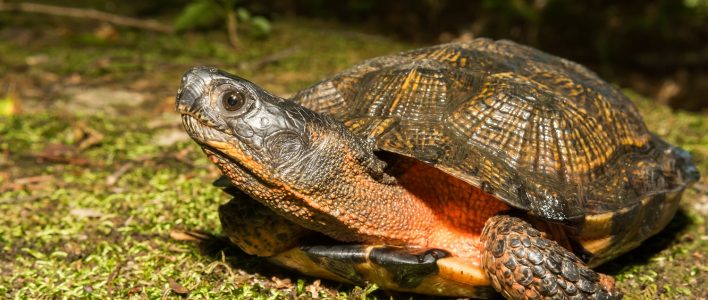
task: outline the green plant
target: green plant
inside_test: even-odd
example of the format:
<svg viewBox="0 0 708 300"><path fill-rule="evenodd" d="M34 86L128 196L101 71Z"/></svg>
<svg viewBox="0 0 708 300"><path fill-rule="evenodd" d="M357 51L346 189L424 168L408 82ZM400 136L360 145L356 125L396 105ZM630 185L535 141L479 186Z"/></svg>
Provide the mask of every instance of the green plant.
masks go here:
<svg viewBox="0 0 708 300"><path fill-rule="evenodd" d="M194 0L186 6L182 12L175 21L174 27L177 32L182 32L187 30L216 27L225 22L226 27L230 43L234 48L238 49L240 45L237 32L240 26L255 38L265 38L269 36L271 31L271 24L264 16L254 16L246 9L242 7L237 8L237 0Z"/></svg>

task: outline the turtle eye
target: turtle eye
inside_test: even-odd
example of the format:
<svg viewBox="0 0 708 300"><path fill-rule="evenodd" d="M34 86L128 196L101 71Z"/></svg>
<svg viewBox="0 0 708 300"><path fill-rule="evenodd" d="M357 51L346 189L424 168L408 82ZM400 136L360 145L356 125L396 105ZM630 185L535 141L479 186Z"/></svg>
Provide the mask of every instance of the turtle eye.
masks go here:
<svg viewBox="0 0 708 300"><path fill-rule="evenodd" d="M228 111L237 111L244 107L246 103L245 96L241 93L237 91L229 91L222 94L221 99L222 106Z"/></svg>

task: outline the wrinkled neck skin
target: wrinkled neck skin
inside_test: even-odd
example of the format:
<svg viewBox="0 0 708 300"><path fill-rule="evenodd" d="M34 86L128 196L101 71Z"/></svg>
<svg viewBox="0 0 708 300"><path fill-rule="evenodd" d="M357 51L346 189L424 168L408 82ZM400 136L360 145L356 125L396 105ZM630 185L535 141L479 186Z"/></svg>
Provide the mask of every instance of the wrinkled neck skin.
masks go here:
<svg viewBox="0 0 708 300"><path fill-rule="evenodd" d="M267 146L271 155L282 155L288 158L254 161L265 154L244 154L252 150L250 146L236 139L224 141L230 144L208 143L204 150L237 187L293 222L313 230L318 231L342 241L426 246L434 227L433 211L418 201L412 201L409 194L390 176L384 172L385 163L375 156L373 143L352 134L339 122L328 116L320 115L294 104L284 103L289 115L299 118L296 122L304 122L302 145L292 145L286 138L269 140L282 141L285 145L273 142ZM242 151L229 150L236 148Z"/></svg>

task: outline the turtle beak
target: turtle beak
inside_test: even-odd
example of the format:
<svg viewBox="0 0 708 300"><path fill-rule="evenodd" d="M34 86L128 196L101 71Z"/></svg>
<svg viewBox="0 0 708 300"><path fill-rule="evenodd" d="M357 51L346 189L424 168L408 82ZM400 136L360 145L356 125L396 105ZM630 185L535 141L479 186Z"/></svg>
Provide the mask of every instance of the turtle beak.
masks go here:
<svg viewBox="0 0 708 300"><path fill-rule="evenodd" d="M211 80L212 73L214 72L213 68L205 67L201 66L192 68L183 75L181 81L181 85L177 93L176 100L176 111L183 114L190 114L194 112L194 106L207 90L208 84Z"/></svg>

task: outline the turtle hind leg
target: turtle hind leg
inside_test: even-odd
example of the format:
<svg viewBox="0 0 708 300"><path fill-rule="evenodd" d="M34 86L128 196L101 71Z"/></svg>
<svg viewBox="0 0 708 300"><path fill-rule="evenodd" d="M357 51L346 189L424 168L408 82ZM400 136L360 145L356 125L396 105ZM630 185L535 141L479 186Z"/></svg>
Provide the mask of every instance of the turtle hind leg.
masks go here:
<svg viewBox="0 0 708 300"><path fill-rule="evenodd" d="M482 256L482 265L494 288L508 299L540 299L544 298L563 299L621 299L622 295L614 286L614 282L612 278L603 274L599 274L589 268L578 258L572 253L555 242L544 238L539 231L535 229L528 223L519 218L507 215L497 215L487 221L482 234L481 241L484 248Z"/></svg>

